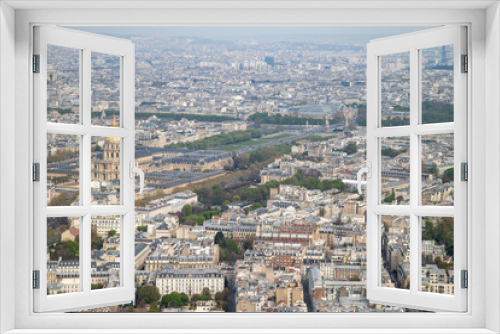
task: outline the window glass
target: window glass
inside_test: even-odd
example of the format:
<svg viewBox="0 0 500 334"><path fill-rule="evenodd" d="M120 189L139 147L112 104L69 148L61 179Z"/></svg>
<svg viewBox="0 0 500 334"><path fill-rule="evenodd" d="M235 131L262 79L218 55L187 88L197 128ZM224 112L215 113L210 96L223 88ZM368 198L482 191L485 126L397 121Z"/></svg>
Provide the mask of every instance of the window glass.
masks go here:
<svg viewBox="0 0 500 334"><path fill-rule="evenodd" d="M421 217L422 231L422 271L421 278L422 276L421 290L427 292L454 295L454 265L453 261L454 251L454 219L451 217Z"/></svg>
<svg viewBox="0 0 500 334"><path fill-rule="evenodd" d="M454 122L454 57L453 44L439 47L421 50L422 67L421 92L422 96L421 109L422 124L450 122Z"/></svg>
<svg viewBox="0 0 500 334"><path fill-rule="evenodd" d="M121 87L121 57L96 52L92 52L91 58L92 74L91 82L92 84L92 111L91 115L92 125L111 126L116 126L120 124Z"/></svg>
<svg viewBox="0 0 500 334"><path fill-rule="evenodd" d="M427 135L421 137L422 161L422 205L453 206L454 202L454 134L442 134L440 135Z"/></svg>
<svg viewBox="0 0 500 334"><path fill-rule="evenodd" d="M409 103L410 89L410 56L409 52L380 56L381 80L381 125L389 127L406 125L410 125L410 107Z"/></svg>
<svg viewBox="0 0 500 334"><path fill-rule="evenodd" d="M70 206L79 205L80 181L79 182L80 166L80 136L72 135L49 134L47 136L47 206Z"/></svg>
<svg viewBox="0 0 500 334"><path fill-rule="evenodd" d="M80 121L80 50L59 46L47 45L47 121L57 123L78 124Z"/></svg>
<svg viewBox="0 0 500 334"><path fill-rule="evenodd" d="M47 218L47 295L54 295L72 293L80 291L80 246L79 242L80 222L80 217L59 217L55 218Z"/></svg>
<svg viewBox="0 0 500 334"><path fill-rule="evenodd" d="M382 286L391 287L401 289L410 289L410 220L408 216L395 216L381 215L382 237L381 243L382 251L382 256L381 281Z"/></svg>
<svg viewBox="0 0 500 334"><path fill-rule="evenodd" d="M120 238L121 216L91 216L91 249L92 253L91 258L91 289L96 290L110 288L120 287L120 264L121 260L120 253Z"/></svg>
<svg viewBox="0 0 500 334"><path fill-rule="evenodd" d="M91 174L91 179L92 205L120 205L120 190L121 168L121 139L117 137L92 137L92 156L91 163L92 167Z"/></svg>
<svg viewBox="0 0 500 334"><path fill-rule="evenodd" d="M381 169L381 204L388 205L410 205L410 142L409 137L390 137L380 139L382 168Z"/></svg>

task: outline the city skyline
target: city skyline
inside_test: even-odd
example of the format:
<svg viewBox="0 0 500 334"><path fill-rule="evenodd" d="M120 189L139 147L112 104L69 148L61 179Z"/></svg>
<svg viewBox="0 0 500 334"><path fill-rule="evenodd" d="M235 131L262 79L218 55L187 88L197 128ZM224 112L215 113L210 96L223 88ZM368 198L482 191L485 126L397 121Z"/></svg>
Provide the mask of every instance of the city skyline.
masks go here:
<svg viewBox="0 0 500 334"><path fill-rule="evenodd" d="M413 27L391 26L373 26L367 27L351 26L240 26L228 25L230 26L177 26L173 27L155 26L151 27L141 26L136 26L132 27L128 26L113 27L93 26L71 26L66 28L89 32L99 34L125 38L134 37L186 37L203 38L219 40L259 39L299 39L307 37L317 39L326 37L340 39L346 41L353 37L359 42L359 40L367 42L371 39L380 38L419 31L434 28L426 26Z"/></svg>

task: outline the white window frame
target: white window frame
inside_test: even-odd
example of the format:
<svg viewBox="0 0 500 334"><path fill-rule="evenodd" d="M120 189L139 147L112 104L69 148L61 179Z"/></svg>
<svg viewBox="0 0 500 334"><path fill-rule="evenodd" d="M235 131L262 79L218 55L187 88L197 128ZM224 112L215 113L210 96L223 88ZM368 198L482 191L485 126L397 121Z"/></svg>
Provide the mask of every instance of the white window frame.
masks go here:
<svg viewBox="0 0 500 334"><path fill-rule="evenodd" d="M129 40L121 39L62 28L41 25L34 27L34 54L39 55L39 72L33 76L34 90L34 162L39 164L39 182L33 183L34 199L34 270L39 270L39 289L34 290L34 312L69 311L92 305L96 307L129 303L135 296L134 261L134 239L135 235L134 218L135 214L134 193L134 179L130 177L131 162L134 167L135 152L135 45ZM51 295L47 295L47 220L51 217L80 217L79 266L79 292ZM52 123L47 122L47 50L49 44L78 50L80 71L79 80L79 124ZM46 199L47 185L47 133L78 136L80 140L79 175L80 205L64 207L48 207ZM115 215L120 216L120 287L91 291L91 216L106 216ZM92 70L91 57L93 52L116 56L120 59L120 123L118 127L93 126L91 118ZM120 138L120 205L91 206L91 140L92 136Z"/></svg>
<svg viewBox="0 0 500 334"><path fill-rule="evenodd" d="M82 1L77 3L33 2L10 1L0 4L0 14L2 53L0 68L2 73L12 73L11 68L15 66L15 90L10 79L0 77L1 111L1 158L1 218L14 218L15 224L1 224L1 302L2 331L15 329L15 333L59 332L63 333L78 332L69 328L87 329L93 333L125 332L129 333L144 332L146 327L159 332L172 332L188 328L193 332L207 332L221 327L235 329L260 329L259 332L288 333L309 332L414 333L416 327L421 332L446 333L490 333L500 331L499 272L499 226L493 222L500 221L500 176L498 172L500 136L499 126L500 90L500 12L497 2L449 2L445 1L423 2L395 2L372 1L367 9L366 3L341 1L324 3L298 1L291 3L243 3L223 5L215 2L197 3L107 2ZM215 314L190 316L173 314L152 317L140 314L33 314L30 261L26 261L32 249L32 212L26 209L31 206L32 185L30 180L31 166L32 101L27 97L31 96L31 32L33 24L56 24L67 25L318 25L411 25L466 24L469 28L469 45L470 67L473 75L469 76L469 100L468 144L471 155L469 198L469 267L468 312L464 314L446 313L424 314ZM6 128L15 124L15 148L6 134L14 134ZM15 187L15 202L6 200L12 193L4 185ZM487 268L484 259L487 248L491 257ZM15 168L15 180L7 173ZM486 221L486 204L491 207ZM9 5L21 9L15 12ZM490 142L487 146L485 132ZM486 154L487 147L492 149Z"/></svg>
<svg viewBox="0 0 500 334"><path fill-rule="evenodd" d="M466 26L456 26L442 27L369 41L367 49L367 160L371 169L371 175L368 179L367 204L367 298L375 303L395 305L426 310L441 310L462 312L467 309L466 300L468 290L461 288L460 270L467 270L467 244L466 240L467 224L467 182L461 180L461 163L467 163L467 73L461 72L461 55L467 55ZM454 217L454 244L456 245L454 255L454 295L448 295L421 291L421 225L423 216L438 217ZM447 123L422 124L421 98L422 62L422 50L445 45L453 45L454 121ZM454 176L454 206L431 206L422 204L421 165L421 135L454 134L453 142ZM410 289L401 289L381 286L381 215L409 216L410 222ZM405 52L409 55L410 92L410 124L406 126L381 127L381 57ZM410 145L410 205L387 205L382 203L381 192L381 139L392 137L408 137Z"/></svg>

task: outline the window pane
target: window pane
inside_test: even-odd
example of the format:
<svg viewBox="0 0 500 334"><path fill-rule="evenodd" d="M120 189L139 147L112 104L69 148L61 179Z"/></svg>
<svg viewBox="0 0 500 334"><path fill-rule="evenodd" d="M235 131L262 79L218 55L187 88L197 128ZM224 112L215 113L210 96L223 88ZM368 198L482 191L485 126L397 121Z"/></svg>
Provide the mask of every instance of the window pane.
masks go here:
<svg viewBox="0 0 500 334"><path fill-rule="evenodd" d="M120 123L120 73L120 57L96 52L92 52L91 58L92 74L92 121L92 125L113 126L118 126Z"/></svg>
<svg viewBox="0 0 500 334"><path fill-rule="evenodd" d="M443 134L441 135L427 135L421 137L422 145L422 205L453 206L454 202L454 134Z"/></svg>
<svg viewBox="0 0 500 334"><path fill-rule="evenodd" d="M410 146L409 137L391 137L391 138L381 138L381 159L382 163L381 174L381 181L382 189L381 204L390 205L410 205Z"/></svg>
<svg viewBox="0 0 500 334"><path fill-rule="evenodd" d="M47 121L57 123L79 124L80 73L80 50L66 47L47 45Z"/></svg>
<svg viewBox="0 0 500 334"><path fill-rule="evenodd" d="M383 265L381 279L382 286L386 286L403 289L410 289L410 220L408 216L397 216L381 215L382 233L382 238L381 242L382 252L382 261Z"/></svg>
<svg viewBox="0 0 500 334"><path fill-rule="evenodd" d="M121 139L116 137L92 137L92 169L91 176L92 182L91 186L92 196L92 205L120 205L120 173L121 151L120 147Z"/></svg>
<svg viewBox="0 0 500 334"><path fill-rule="evenodd" d="M80 217L58 217L56 218L47 218L47 293L50 295L76 292L80 291L80 287L79 280L80 276L79 259L80 246L79 245L79 235Z"/></svg>
<svg viewBox="0 0 500 334"><path fill-rule="evenodd" d="M381 76L381 126L394 126L409 125L410 105L409 106L410 86L410 77L409 52L380 56Z"/></svg>
<svg viewBox="0 0 500 334"><path fill-rule="evenodd" d="M421 290L424 291L443 294L454 294L454 265L453 261L454 251L454 219L451 217L422 217L422 279Z"/></svg>
<svg viewBox="0 0 500 334"><path fill-rule="evenodd" d="M427 49L421 50L422 66L422 81L421 85L422 97L422 124L438 123L445 122L453 122L454 118L454 62L453 45L448 45Z"/></svg>
<svg viewBox="0 0 500 334"><path fill-rule="evenodd" d="M91 240L92 259L91 270L91 289L94 290L106 288L120 287L120 238L121 216L92 216Z"/></svg>
<svg viewBox="0 0 500 334"><path fill-rule="evenodd" d="M79 205L79 180L80 158L79 154L80 150L80 136L72 135L49 134L47 136L47 206L66 206Z"/></svg>

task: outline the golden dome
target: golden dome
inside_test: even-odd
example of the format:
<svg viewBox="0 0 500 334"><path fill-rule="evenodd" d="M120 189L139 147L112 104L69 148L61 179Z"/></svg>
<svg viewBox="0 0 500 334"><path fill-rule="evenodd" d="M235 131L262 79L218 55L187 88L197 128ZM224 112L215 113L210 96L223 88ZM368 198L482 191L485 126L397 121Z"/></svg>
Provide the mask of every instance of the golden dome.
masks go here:
<svg viewBox="0 0 500 334"><path fill-rule="evenodd" d="M120 138L118 137L106 137L105 142L108 143L112 143L119 144L120 142Z"/></svg>
<svg viewBox="0 0 500 334"><path fill-rule="evenodd" d="M106 137L105 142L108 143L119 144L120 142L120 138L118 137ZM114 115L113 124L112 122L112 127L118 127L117 124L116 119L116 115Z"/></svg>

